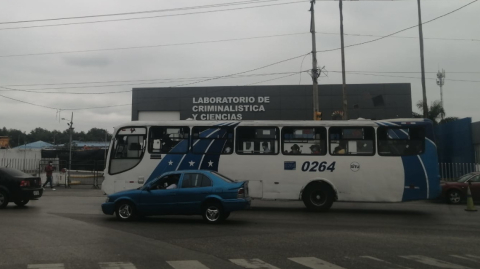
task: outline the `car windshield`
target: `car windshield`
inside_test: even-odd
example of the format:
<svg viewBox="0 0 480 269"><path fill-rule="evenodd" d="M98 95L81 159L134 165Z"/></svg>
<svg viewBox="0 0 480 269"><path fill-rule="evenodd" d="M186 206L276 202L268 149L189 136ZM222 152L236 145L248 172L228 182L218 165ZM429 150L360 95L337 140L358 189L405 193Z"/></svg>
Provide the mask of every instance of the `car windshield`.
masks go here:
<svg viewBox="0 0 480 269"><path fill-rule="evenodd" d="M227 182L232 183L236 182L236 181L225 176L217 172L213 172L211 173L217 176L223 180Z"/></svg>
<svg viewBox="0 0 480 269"><path fill-rule="evenodd" d="M456 182L459 182L463 183L465 182L473 176L475 174L467 174L463 176Z"/></svg>

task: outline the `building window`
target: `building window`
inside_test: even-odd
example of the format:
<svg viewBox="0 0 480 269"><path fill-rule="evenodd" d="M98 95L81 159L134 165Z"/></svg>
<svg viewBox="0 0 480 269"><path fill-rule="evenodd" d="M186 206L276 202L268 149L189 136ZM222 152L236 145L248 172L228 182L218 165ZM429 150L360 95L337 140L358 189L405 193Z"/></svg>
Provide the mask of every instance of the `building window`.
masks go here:
<svg viewBox="0 0 480 269"><path fill-rule="evenodd" d="M192 132L192 149L193 153L202 154L233 154L234 129L231 127L193 127Z"/></svg>
<svg viewBox="0 0 480 269"><path fill-rule="evenodd" d="M282 130L282 153L290 155L326 155L327 149L326 133L326 129L322 127L312 128L314 127L283 127Z"/></svg>
<svg viewBox="0 0 480 269"><path fill-rule="evenodd" d="M188 188L207 187L211 187L212 183L211 179L204 175L199 173L188 173L184 175L182 184L182 188Z"/></svg>
<svg viewBox="0 0 480 269"><path fill-rule="evenodd" d="M144 154L145 149L146 131L146 127L126 127L118 131L114 139L113 146L111 150L110 165L109 173L114 174L129 170L136 166L141 160Z"/></svg>
<svg viewBox="0 0 480 269"><path fill-rule="evenodd" d="M275 127L237 127L236 132L236 152L239 154L278 154L279 129Z"/></svg>
<svg viewBox="0 0 480 269"><path fill-rule="evenodd" d="M157 154L183 154L188 152L189 144L189 131L190 131L188 127L166 127L154 126L150 127L149 134L149 145L148 149L150 153Z"/></svg>
<svg viewBox="0 0 480 269"><path fill-rule="evenodd" d="M375 131L373 127L329 127L330 147L330 155L365 155L369 156L374 155L375 135Z"/></svg>
<svg viewBox="0 0 480 269"><path fill-rule="evenodd" d="M400 127L380 127L377 129L378 145L378 151L379 155L384 156L399 156L414 155L423 154L425 147L425 133L423 127L406 127L408 128Z"/></svg>

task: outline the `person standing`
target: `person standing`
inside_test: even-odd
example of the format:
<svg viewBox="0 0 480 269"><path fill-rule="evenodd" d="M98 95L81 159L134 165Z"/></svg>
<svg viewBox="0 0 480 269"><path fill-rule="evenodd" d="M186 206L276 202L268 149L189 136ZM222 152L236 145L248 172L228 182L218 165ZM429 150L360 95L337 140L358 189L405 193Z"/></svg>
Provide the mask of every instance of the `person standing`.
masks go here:
<svg viewBox="0 0 480 269"><path fill-rule="evenodd" d="M52 176L54 169L55 171L54 165L53 167L51 160L48 165L45 167L46 177L47 178L45 184L44 182L43 189L50 181L50 186L52 190L56 190L53 187L53 176Z"/></svg>

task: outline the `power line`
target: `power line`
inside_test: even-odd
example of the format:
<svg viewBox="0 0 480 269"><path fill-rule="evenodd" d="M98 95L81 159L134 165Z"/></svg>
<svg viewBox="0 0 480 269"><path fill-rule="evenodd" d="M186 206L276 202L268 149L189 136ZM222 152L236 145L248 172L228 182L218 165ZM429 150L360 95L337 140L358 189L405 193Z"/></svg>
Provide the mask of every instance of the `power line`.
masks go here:
<svg viewBox="0 0 480 269"><path fill-rule="evenodd" d="M346 47L344 48L357 46L374 42L390 37L394 35L408 30L419 26L417 25L419 24L412 26L395 32L381 37L376 39L371 40L345 46L343 47ZM473 1L468 3L460 7L449 12L422 23L421 25L424 25L431 22L451 14L464 8L480 0L475 0ZM316 51L320 53L323 52L328 52L342 49L340 48L336 48L335 49L331 49L319 51Z"/></svg>
<svg viewBox="0 0 480 269"><path fill-rule="evenodd" d="M285 60L280 61L270 64L257 68L241 72L235 73L229 75L221 76L216 77L189 83L182 84L174 86L172 87L178 87L196 84L204 82L233 76L251 72L266 68L271 66L275 65L292 60L303 57L312 53L310 51L309 53L300 55L295 57L290 58Z"/></svg>
<svg viewBox="0 0 480 269"><path fill-rule="evenodd" d="M47 93L70 94L105 94L124 93L131 92L131 90L120 91L102 92L43 92L43 90L55 90L68 89L91 88L111 87L118 86L135 86L147 84L174 83L173 82L189 81L208 78L217 78L215 77L200 77L195 78L184 78L177 81L169 79L169 81L157 82L141 83L131 84L116 84L102 85L84 86L62 87L47 88L33 89L17 89L8 87L8 85L0 86L3 90L1 91L15 91L19 92L40 93ZM230 76L225 78L237 78L248 77L267 76L285 74L298 74L302 72L286 72L268 73L254 74L244 75Z"/></svg>
<svg viewBox="0 0 480 269"><path fill-rule="evenodd" d="M5 28L0 28L0 31L5 30L37 28L51 27L62 26L76 25L87 24L91 24L108 22L125 21L148 19L156 18L169 17L184 16L188 15L201 14L213 13L227 11L241 10L248 9L264 7L276 6L292 4L301 3L305 3L305 1L301 0L303 1L298 1L283 3L272 4L238 8L224 9L208 11L194 12L177 14L163 15L145 17L127 18L120 19L102 20L82 22L77 22L56 24L42 25L25 26Z"/></svg>
<svg viewBox="0 0 480 269"><path fill-rule="evenodd" d="M275 78L267 80L265 80L249 84L243 85L246 86L254 85L258 84L271 81L277 80L283 78L289 77L295 75L299 74L297 73L303 73L301 72L296 73L298 72L290 74ZM307 71L302 71L305 72Z"/></svg>
<svg viewBox="0 0 480 269"><path fill-rule="evenodd" d="M280 0L252 0L248 1L245 1L226 3L197 6L194 6L178 8L165 9L155 10L151 10L131 12L117 13L106 14L88 15L72 17L67 17L44 19L28 20L18 21L14 21L0 22L0 25L7 24L28 23L37 22L54 21L63 20L80 19L102 17L117 16L132 15L150 13L168 12L177 11L189 10L193 9L214 8L226 6L238 5L253 4L267 2L274 2Z"/></svg>
<svg viewBox="0 0 480 269"><path fill-rule="evenodd" d="M292 33L290 34L285 34L271 35L251 37L242 38L238 38L218 40L204 41L191 42L179 43L166 44L150 45L142 46L120 47L116 48L94 49L86 50L64 51L53 52L37 53L17 54L5 55L0 55L0 58L15 57L34 56L49 55L62 54L83 53L88 52L111 51L138 49L140 49L176 46L191 45L213 43L228 42L232 41L236 41L257 39L277 37L299 35L308 34L310 33Z"/></svg>
<svg viewBox="0 0 480 269"><path fill-rule="evenodd" d="M433 37L424 37L423 39L439 40L458 41L470 41L479 42L480 40L480 39L470 38L453 38ZM349 33L351 34L344 33L344 35L349 36L371 37L383 37L380 35L365 34L361 34ZM418 39L418 36L390 36L390 38L415 39ZM341 33L327 32L317 32L315 33L326 35L338 35Z"/></svg>
<svg viewBox="0 0 480 269"><path fill-rule="evenodd" d="M364 72L350 71L346 71L346 73L357 75L377 76L381 77L385 77L404 78L417 79L421 79L421 77L400 76L386 75L375 74ZM467 82L472 82L476 83L480 82L480 81L475 80L471 80L453 79L448 79L448 81ZM328 72L337 73L341 73L341 71L330 71ZM436 78L425 78L431 80L436 80Z"/></svg>

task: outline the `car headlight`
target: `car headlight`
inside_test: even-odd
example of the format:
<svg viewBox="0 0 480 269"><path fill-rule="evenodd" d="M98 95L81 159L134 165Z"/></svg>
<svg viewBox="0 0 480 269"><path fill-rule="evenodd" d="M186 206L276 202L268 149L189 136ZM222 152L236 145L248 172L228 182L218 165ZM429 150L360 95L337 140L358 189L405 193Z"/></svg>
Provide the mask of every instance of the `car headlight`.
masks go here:
<svg viewBox="0 0 480 269"><path fill-rule="evenodd" d="M107 197L106 201L104 202L107 203L110 201L110 197Z"/></svg>

